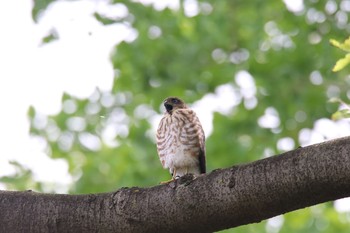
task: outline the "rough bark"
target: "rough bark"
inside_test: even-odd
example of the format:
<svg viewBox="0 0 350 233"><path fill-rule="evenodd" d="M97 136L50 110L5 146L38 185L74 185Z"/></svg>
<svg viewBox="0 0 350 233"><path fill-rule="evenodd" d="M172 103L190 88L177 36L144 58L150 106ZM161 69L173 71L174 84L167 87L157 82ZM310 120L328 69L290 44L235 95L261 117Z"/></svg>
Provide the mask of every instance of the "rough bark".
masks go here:
<svg viewBox="0 0 350 233"><path fill-rule="evenodd" d="M0 191L0 232L104 232L210 232L256 222L281 214L320 203L350 196L350 137L339 139L298 149L282 154L250 163L229 168L216 170L207 175L202 176L195 179L189 175L168 184L147 188L124 188L112 193L81 195L44 194L31 192Z"/></svg>

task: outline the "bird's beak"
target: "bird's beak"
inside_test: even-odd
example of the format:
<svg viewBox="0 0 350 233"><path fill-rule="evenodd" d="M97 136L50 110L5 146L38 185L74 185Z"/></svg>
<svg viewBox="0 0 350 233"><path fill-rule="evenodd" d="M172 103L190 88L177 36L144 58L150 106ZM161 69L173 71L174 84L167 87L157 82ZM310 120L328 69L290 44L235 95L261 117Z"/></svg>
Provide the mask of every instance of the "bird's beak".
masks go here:
<svg viewBox="0 0 350 233"><path fill-rule="evenodd" d="M173 106L170 104L166 102L165 101L164 105L168 113L169 113L173 110Z"/></svg>

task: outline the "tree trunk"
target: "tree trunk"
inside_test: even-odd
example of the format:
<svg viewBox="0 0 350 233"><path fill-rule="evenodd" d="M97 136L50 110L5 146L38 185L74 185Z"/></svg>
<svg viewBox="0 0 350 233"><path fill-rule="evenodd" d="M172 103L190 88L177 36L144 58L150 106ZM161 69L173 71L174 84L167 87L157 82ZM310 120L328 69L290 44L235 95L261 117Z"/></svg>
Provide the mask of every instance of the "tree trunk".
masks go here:
<svg viewBox="0 0 350 233"><path fill-rule="evenodd" d="M268 218L301 208L328 201L350 196L350 137L339 139L298 149L279 155L254 162L225 169L220 169L194 179L191 175L187 175L171 183L148 188L123 188L113 193L108 193L85 195L42 194L28 191L22 192L0 191L0 232L107 232L210 232L261 221Z"/></svg>

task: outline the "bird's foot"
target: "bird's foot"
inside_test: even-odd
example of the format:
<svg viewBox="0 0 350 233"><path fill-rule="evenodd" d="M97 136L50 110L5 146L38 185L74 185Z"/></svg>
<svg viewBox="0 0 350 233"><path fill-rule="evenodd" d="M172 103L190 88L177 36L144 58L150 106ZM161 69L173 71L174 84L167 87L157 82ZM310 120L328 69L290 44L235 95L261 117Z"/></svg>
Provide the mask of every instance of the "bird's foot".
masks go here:
<svg viewBox="0 0 350 233"><path fill-rule="evenodd" d="M173 177L172 179L165 181L161 181L160 184L166 184L170 183L175 180Z"/></svg>

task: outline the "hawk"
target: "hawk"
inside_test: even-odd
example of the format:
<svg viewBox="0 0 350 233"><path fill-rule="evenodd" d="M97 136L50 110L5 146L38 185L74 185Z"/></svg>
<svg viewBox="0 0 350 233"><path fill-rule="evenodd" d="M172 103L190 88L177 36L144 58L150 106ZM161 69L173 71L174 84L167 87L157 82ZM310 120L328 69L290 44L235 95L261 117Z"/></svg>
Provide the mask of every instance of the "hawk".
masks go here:
<svg viewBox="0 0 350 233"><path fill-rule="evenodd" d="M194 111L187 107L187 105L180 99L176 97L170 97L164 100L164 104L166 111L159 124L156 136L157 146L157 151L163 168L169 168L170 174L172 175L172 179L176 179L188 173L191 173L195 175L201 174L206 172L205 147L205 135L200 122Z"/></svg>

